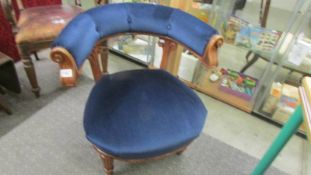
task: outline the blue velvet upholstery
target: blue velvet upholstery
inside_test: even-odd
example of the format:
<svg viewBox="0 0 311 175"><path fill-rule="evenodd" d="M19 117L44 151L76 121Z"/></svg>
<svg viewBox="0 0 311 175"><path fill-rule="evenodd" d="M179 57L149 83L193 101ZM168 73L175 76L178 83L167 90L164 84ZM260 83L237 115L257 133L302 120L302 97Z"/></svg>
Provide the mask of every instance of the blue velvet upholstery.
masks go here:
<svg viewBox="0 0 311 175"><path fill-rule="evenodd" d="M84 117L84 127L87 139L103 151L114 156L127 159L149 158L173 151L189 143L199 135L203 127L207 112L204 106L196 94L175 77L162 70L134 70L104 76L97 82L90 95L86 105ZM202 56L211 37L218 33L213 28L192 16L177 9L158 5L127 3L113 4L91 9L79 15L69 23L54 42L52 47L59 46L63 47L71 53L79 68L89 55L99 39L122 33L141 33L154 34L168 37L180 42Z"/></svg>
<svg viewBox="0 0 311 175"><path fill-rule="evenodd" d="M199 55L203 56L206 47L211 37L217 33L217 31L208 25L196 18L180 10L159 5L132 3L122 3L118 4L111 4L91 9L79 15L69 23L54 42L52 46L60 46L65 48L72 54L79 68L91 52L95 42L101 38L121 33L130 33L141 32L166 36L176 40L182 43L194 51Z"/></svg>
<svg viewBox="0 0 311 175"><path fill-rule="evenodd" d="M131 159L146 158L160 155L174 150L189 143L199 135L203 127L207 112L201 101L195 93L176 78L165 71L159 70L133 70L104 76L95 86L91 92L86 105L84 117L84 126L87 139L99 148L109 154L126 159Z"/></svg>

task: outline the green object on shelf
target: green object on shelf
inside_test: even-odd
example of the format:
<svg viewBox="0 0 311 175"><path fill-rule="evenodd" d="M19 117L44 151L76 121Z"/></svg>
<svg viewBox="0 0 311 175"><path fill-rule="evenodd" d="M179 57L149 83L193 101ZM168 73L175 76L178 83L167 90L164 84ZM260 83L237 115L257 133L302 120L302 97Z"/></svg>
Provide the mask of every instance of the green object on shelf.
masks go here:
<svg viewBox="0 0 311 175"><path fill-rule="evenodd" d="M257 165L255 169L253 170L252 175L262 175L268 168L274 160L279 153L281 151L288 141L297 130L302 123L303 121L302 107L299 105L288 121L287 121L274 141L263 157Z"/></svg>
<svg viewBox="0 0 311 175"><path fill-rule="evenodd" d="M238 72L230 70L228 70L228 75L230 75L232 77L236 78L240 76Z"/></svg>
<svg viewBox="0 0 311 175"><path fill-rule="evenodd" d="M245 79L244 82L247 86L252 87L256 87L256 81L249 79Z"/></svg>

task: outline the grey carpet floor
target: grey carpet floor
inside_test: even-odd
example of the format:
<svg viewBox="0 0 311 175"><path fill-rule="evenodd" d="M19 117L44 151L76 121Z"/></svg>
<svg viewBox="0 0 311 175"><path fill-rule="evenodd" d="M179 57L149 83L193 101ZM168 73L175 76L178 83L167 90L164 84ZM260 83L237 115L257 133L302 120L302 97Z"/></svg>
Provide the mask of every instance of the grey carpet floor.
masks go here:
<svg viewBox="0 0 311 175"><path fill-rule="evenodd" d="M0 175L94 175L103 174L102 163L93 149L84 136L82 124L84 105L88 95L93 85L92 81L86 78L82 79L78 87L70 89L63 89L58 84L57 77L55 83L50 83L53 81L46 78L52 75L46 75L45 80L47 82L56 89L46 93L35 103L32 98L24 98L16 99L14 105L18 106L13 108L18 109L9 119L19 116L23 119L7 130L0 138ZM130 164L118 161L115 162L115 175L203 175L207 174L218 175L238 175L249 174L258 160L214 138L210 136L202 134L186 151L183 155L170 157L162 160L138 164ZM266 174L280 175L284 173L275 168L271 167ZM1 128L10 119L2 120ZM27 96L31 96L30 91L26 92ZM23 117L23 112L27 113L27 117ZM19 106L20 99L24 105ZM33 105L37 107L30 107Z"/></svg>
<svg viewBox="0 0 311 175"><path fill-rule="evenodd" d="M47 105L59 96L66 92L69 88L62 87L59 81L58 64L53 63L50 59L43 57L48 54L40 54L40 61L34 61L36 69L38 82L41 89L41 94L40 98L35 98L34 94L31 91L30 83L27 78L21 62L15 64L21 86L22 91L19 95L9 91L5 91L7 94L2 95L5 101L10 108L13 112L13 115L8 115L3 111L0 110L0 136L5 134L33 115L36 112ZM90 79L83 76L81 76L79 80L79 84L93 84L93 80Z"/></svg>

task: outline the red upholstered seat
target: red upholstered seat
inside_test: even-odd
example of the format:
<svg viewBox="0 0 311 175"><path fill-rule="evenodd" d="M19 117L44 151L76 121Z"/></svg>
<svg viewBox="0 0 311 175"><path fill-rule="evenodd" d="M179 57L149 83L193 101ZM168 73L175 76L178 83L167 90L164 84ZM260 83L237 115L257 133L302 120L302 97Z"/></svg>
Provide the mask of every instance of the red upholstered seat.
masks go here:
<svg viewBox="0 0 311 175"><path fill-rule="evenodd" d="M37 77L33 62L30 55L34 53L37 60L39 59L36 53L43 49L49 48L52 41L57 37L60 32L66 25L71 19L83 11L81 7L80 0L75 0L75 6L63 5L59 5L61 2L61 0L54 0L53 4L58 4L56 5L49 5L41 0L36 3L30 5L24 6L24 0L5 0L1 0L0 5L5 16L9 23L12 24L13 31L12 31L15 35L15 40L18 51L20 56L23 61L24 66L27 76L32 87L32 90L36 97L39 97L40 93L40 88L37 81ZM15 10L14 1L17 5L18 9ZM18 15L15 14L19 14L19 19L16 18Z"/></svg>
<svg viewBox="0 0 311 175"><path fill-rule="evenodd" d="M18 30L15 39L18 44L29 42L44 40L51 40L55 38L69 21L75 16L83 10L77 6L59 5L55 5L53 6L49 6L48 8L44 6L29 8L22 10L17 24Z"/></svg>

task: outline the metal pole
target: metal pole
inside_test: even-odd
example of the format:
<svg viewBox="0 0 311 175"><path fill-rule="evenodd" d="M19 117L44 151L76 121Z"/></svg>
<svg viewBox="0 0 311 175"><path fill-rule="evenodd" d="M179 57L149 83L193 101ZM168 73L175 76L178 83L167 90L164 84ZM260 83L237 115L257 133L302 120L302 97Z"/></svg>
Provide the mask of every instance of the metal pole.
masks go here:
<svg viewBox="0 0 311 175"><path fill-rule="evenodd" d="M263 157L257 165L255 169L253 170L252 175L262 175L268 168L274 160L276 157L286 144L302 123L303 121L303 117L301 105L299 105L296 109L295 111L287 122L283 127L278 135L272 144Z"/></svg>

